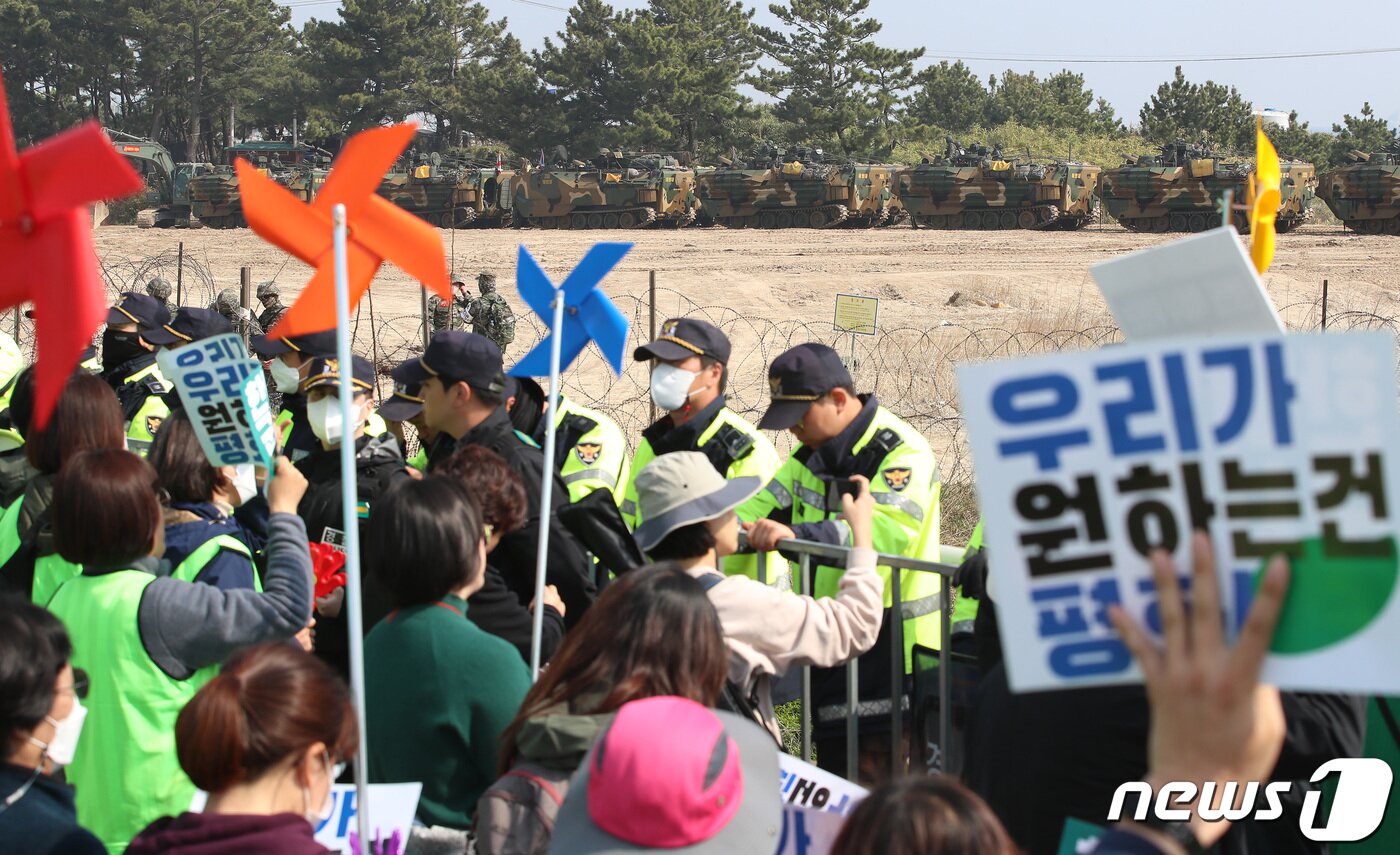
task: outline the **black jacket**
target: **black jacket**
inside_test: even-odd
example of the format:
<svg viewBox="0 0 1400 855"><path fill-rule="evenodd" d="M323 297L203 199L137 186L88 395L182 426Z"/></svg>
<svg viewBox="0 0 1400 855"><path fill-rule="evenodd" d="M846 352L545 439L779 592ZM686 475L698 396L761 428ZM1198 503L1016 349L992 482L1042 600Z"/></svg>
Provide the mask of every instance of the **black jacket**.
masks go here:
<svg viewBox="0 0 1400 855"><path fill-rule="evenodd" d="M533 631L533 616L525 604L507 585L500 571L488 565L483 587L469 598L471 620L482 630L509 642L518 650L526 664L530 662ZM560 644L565 631L563 617L551 606L544 606L545 612L543 617L541 663L548 662Z"/></svg>
<svg viewBox="0 0 1400 855"><path fill-rule="evenodd" d="M308 541L343 544L340 456L340 449L319 448L296 464L309 483L308 489L298 506L298 514L306 523ZM368 505L368 513L360 516L359 529L362 553L367 536L367 520L377 502L393 488L410 477L405 470L406 465L393 437L386 434L378 437L361 437L356 440L359 502ZM342 610L341 614L333 618L318 617L315 631L316 653L343 673L348 673L348 624L346 611ZM393 608L387 584L362 572L362 609L363 629L366 633Z"/></svg>
<svg viewBox="0 0 1400 855"><path fill-rule="evenodd" d="M28 791L0 814L0 838L5 852L15 855L105 855L106 850L99 839L78 825L73 799L73 789L46 775L33 776L33 770L10 764L0 764L0 801L11 796L33 779Z"/></svg>
<svg viewBox="0 0 1400 855"><path fill-rule="evenodd" d="M519 436L503 407L499 407L458 441L443 432L429 451L429 471L459 448L477 444L496 453L523 479L528 501L528 520L523 528L505 535L491 557L491 564L499 569L507 585L526 605L534 598L536 557L541 517L541 480L546 468L542 451ZM568 491L555 471L553 492L548 520L551 527L545 582L556 586L566 606L565 622L567 627L575 625L597 595L585 552L552 513L568 503Z"/></svg>

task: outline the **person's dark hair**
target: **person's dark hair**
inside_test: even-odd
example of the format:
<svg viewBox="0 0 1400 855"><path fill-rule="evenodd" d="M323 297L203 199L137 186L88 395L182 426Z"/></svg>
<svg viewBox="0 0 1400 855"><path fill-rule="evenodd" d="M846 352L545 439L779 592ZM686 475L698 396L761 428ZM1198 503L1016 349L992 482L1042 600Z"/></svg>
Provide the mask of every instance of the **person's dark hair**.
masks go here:
<svg viewBox="0 0 1400 855"><path fill-rule="evenodd" d="M208 502L216 489L225 485L228 478L209 462L185 409L177 409L165 418L149 452L148 460L155 469L158 477L158 484L172 503L177 502L190 504Z"/></svg>
<svg viewBox="0 0 1400 855"><path fill-rule="evenodd" d="M177 756L181 767L197 788L214 794L237 784L252 781L287 758L304 751L318 741L325 744L333 762L351 757L358 747L357 720L347 687L329 666L291 643L273 642L240 650L225 663L219 674L199 690L179 714L175 727Z"/></svg>
<svg viewBox="0 0 1400 855"><path fill-rule="evenodd" d="M484 522L492 526L497 533L502 535L523 528L528 518L528 500L523 481L501 456L483 446L469 445L458 450L436 467L433 473L455 478L464 486L476 502Z"/></svg>
<svg viewBox="0 0 1400 855"><path fill-rule="evenodd" d="M34 366L30 365L21 370L16 378L10 399L9 414L10 426L22 436L28 436L31 431L34 405Z"/></svg>
<svg viewBox="0 0 1400 855"><path fill-rule="evenodd" d="M4 758L8 758L22 747L24 735L36 728L50 712L54 699L55 681L72 656L71 643L62 622L47 610L32 603L26 598L8 594L0 596L0 730L4 737Z"/></svg>
<svg viewBox="0 0 1400 855"><path fill-rule="evenodd" d="M630 701L657 696L680 696L713 708L723 690L730 658L719 619L701 584L674 564L659 564L633 570L610 584L569 633L523 701L515 717L502 735L501 774L509 769L515 758L520 727L529 719L558 704L570 704L588 698L588 708L574 711L588 714L611 713Z"/></svg>
<svg viewBox="0 0 1400 855"><path fill-rule="evenodd" d="M466 379L443 376L438 377L445 391L450 389L458 383L464 383L472 390L472 396L484 406L494 408L502 405L504 401L503 391L492 391L476 385Z"/></svg>
<svg viewBox="0 0 1400 855"><path fill-rule="evenodd" d="M435 601L483 573L478 548L483 535L480 511L464 486L456 479L434 474L419 480L409 480L391 490L375 508L369 523L365 555L367 571L377 575L390 590L397 608Z"/></svg>
<svg viewBox="0 0 1400 855"><path fill-rule="evenodd" d="M124 447L124 421L121 408L111 387L94 375L80 371L69 378L45 427L26 436L26 455L31 464L43 474L57 473L75 454L92 448L120 449Z"/></svg>
<svg viewBox="0 0 1400 855"><path fill-rule="evenodd" d="M716 538L706 523L701 522L683 526L669 533L649 551L649 557L655 561L677 561L697 558L703 556L717 545Z"/></svg>
<svg viewBox="0 0 1400 855"><path fill-rule="evenodd" d="M156 490L156 473L145 460L125 450L100 448L82 451L65 464L55 481L51 510L51 523L57 551L66 561L79 564L119 564L147 556L151 553L157 531L162 526L163 516Z"/></svg>
<svg viewBox="0 0 1400 855"><path fill-rule="evenodd" d="M954 778L944 775L914 777L881 787L870 794L847 819L831 850L831 855L997 855L1015 855L1019 851L1009 835L986 803Z"/></svg>
<svg viewBox="0 0 1400 855"><path fill-rule="evenodd" d="M724 395L726 390L728 377L728 370L727 365L721 364L722 369L717 389L719 394ZM719 360L712 357L701 355L700 362L702 371L719 362Z"/></svg>

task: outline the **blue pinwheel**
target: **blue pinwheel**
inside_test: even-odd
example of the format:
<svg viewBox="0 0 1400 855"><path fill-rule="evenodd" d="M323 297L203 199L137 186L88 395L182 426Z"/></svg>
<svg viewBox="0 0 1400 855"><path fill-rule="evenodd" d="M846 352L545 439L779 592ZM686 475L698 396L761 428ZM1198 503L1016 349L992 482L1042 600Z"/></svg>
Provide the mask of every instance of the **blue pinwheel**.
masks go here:
<svg viewBox="0 0 1400 855"><path fill-rule="evenodd" d="M547 376L565 370L591 341L595 341L614 373L621 374L629 322L598 286L601 281L633 246L629 243L598 243L593 246L557 289L523 244L518 250L517 288L522 298L549 328L550 333L516 364L509 373L518 377ZM561 295L564 303L561 329L554 329L555 295ZM559 364L551 367L552 338L561 335Z"/></svg>

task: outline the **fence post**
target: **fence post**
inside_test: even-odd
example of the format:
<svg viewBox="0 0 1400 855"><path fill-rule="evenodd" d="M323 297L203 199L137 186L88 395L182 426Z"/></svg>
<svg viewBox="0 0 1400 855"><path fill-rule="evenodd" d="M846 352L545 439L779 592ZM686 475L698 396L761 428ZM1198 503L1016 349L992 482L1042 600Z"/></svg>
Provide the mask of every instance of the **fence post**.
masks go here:
<svg viewBox="0 0 1400 855"><path fill-rule="evenodd" d="M249 311L249 304L251 297L251 268L243 265L240 269L240 312ZM241 330L246 348L249 344L250 325L244 323Z"/></svg>
<svg viewBox="0 0 1400 855"><path fill-rule="evenodd" d="M656 316L656 272L653 268L649 273L649 336L648 341L654 341L657 335ZM658 418L655 404L653 400L650 406L650 423L654 424Z"/></svg>
<svg viewBox="0 0 1400 855"><path fill-rule="evenodd" d="M1329 283L1327 279L1324 279L1322 285L1322 303L1321 328L1324 333L1327 327L1328 311L1328 299Z"/></svg>
<svg viewBox="0 0 1400 855"><path fill-rule="evenodd" d="M420 310L422 321L422 340L423 350L426 351L428 345L431 337L431 331L429 317L427 288L418 288L420 299Z"/></svg>
<svg viewBox="0 0 1400 855"><path fill-rule="evenodd" d="M903 569L890 568L891 605L889 613L891 648L890 679L892 761L891 780L898 780L905 772L903 761L903 714L905 646L903 616L902 581ZM910 696L911 726L915 699ZM911 749L913 737L911 733Z"/></svg>
<svg viewBox="0 0 1400 855"><path fill-rule="evenodd" d="M21 319L21 308L17 304L14 309L14 337L17 344L19 343Z"/></svg>
<svg viewBox="0 0 1400 855"><path fill-rule="evenodd" d="M807 762L813 761L812 744L812 729L813 721L812 700L811 665L802 668L801 677L800 729L801 735L801 759ZM799 574L802 594L810 591L810 556L804 552L799 557Z"/></svg>
<svg viewBox="0 0 1400 855"><path fill-rule="evenodd" d="M183 305L183 296L182 292L183 278L183 240L178 244L177 265L176 299L175 304L177 308Z"/></svg>

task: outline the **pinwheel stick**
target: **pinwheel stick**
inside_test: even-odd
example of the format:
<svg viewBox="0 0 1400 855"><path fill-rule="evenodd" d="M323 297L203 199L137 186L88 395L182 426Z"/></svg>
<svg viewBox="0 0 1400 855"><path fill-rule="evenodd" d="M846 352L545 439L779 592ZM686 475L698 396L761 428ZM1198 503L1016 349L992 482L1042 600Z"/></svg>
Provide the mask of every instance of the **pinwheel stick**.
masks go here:
<svg viewBox="0 0 1400 855"><path fill-rule="evenodd" d="M556 288L551 305L553 312L548 393L548 408L546 412L546 431L543 452L544 462L541 492L541 521L536 566L535 594L532 621L531 671L532 680L537 679L540 669L546 578L554 473L551 463L555 458L556 431L558 420L554 417L558 411L565 301L564 290Z"/></svg>
<svg viewBox="0 0 1400 855"><path fill-rule="evenodd" d="M359 842L372 841L369 833L367 791L367 767L368 761L364 665L361 570L358 517L358 486L355 436L350 427L355 424L353 413L353 371L349 324L349 299L346 208L343 203L332 208L337 350L340 394L339 398L342 433L340 449L342 518L345 551L346 599L348 613L351 690L356 708L359 742L354 769L356 792L356 821Z"/></svg>

